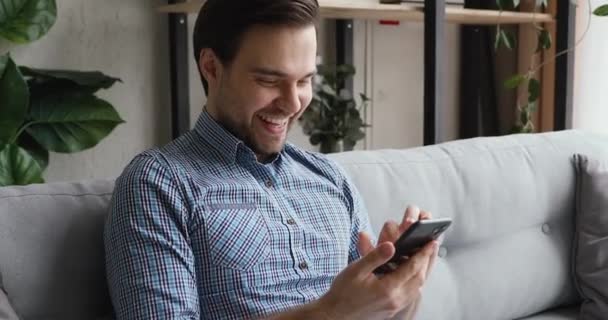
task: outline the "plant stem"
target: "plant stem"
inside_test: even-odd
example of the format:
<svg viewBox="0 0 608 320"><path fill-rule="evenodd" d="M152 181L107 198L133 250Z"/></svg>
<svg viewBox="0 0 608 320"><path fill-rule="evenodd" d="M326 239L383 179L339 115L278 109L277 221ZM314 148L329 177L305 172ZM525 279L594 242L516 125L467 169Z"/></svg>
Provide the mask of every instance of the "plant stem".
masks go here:
<svg viewBox="0 0 608 320"><path fill-rule="evenodd" d="M584 39L590 28L592 15L593 17L591 6L591 0L587 0L589 9L588 19L586 28L584 32L581 37L576 42L573 46L562 51L558 53L549 59L540 64L539 66L534 69L533 69L532 73L536 73L537 72L543 67L547 64L553 61L559 57L572 51L576 49Z"/></svg>
<svg viewBox="0 0 608 320"><path fill-rule="evenodd" d="M589 11L587 25L585 30L580 38L576 42L573 46L562 51L556 54L550 58L544 61L536 67L531 66L529 71L526 75L526 78L529 79L533 78L536 73L541 69L548 64L552 62L559 57L568 53L575 50L582 42L585 38L590 28L591 23L591 19L593 15L592 12L591 0L587 0ZM526 90L518 97L517 101L522 101L523 96L528 94ZM534 63L534 59L531 59L533 65ZM536 52L532 56L536 55Z"/></svg>

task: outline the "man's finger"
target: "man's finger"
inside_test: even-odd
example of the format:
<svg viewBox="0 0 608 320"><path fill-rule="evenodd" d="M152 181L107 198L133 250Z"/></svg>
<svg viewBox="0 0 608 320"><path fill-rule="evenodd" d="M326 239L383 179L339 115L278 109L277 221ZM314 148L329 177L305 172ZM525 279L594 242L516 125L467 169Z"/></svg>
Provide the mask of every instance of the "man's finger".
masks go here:
<svg viewBox="0 0 608 320"><path fill-rule="evenodd" d="M418 207L414 206L408 206L404 215L401 223L398 229L402 232L401 233L405 231L413 224L417 221L419 220L420 213L420 209Z"/></svg>
<svg viewBox="0 0 608 320"><path fill-rule="evenodd" d="M381 231L378 239L378 243L387 242L394 242L398 239L401 234L399 225L394 221L387 221L384 225Z"/></svg>
<svg viewBox="0 0 608 320"><path fill-rule="evenodd" d="M407 262L401 265L393 272L387 276L394 278L394 281L399 281L403 283L410 281L413 277L420 273L424 274L427 270L431 255L433 254L436 249L437 245L437 241L431 241L426 245L419 251L415 254L409 258Z"/></svg>
<svg viewBox="0 0 608 320"><path fill-rule="evenodd" d="M426 278L427 280L435 264L435 262L437 258L439 249L439 245L437 243L437 245L430 258L430 259L427 270L426 271Z"/></svg>
<svg viewBox="0 0 608 320"><path fill-rule="evenodd" d="M419 220L431 220L432 218L432 214L429 212L425 211L421 211L420 213Z"/></svg>
<svg viewBox="0 0 608 320"><path fill-rule="evenodd" d="M374 270L390 260L394 254L395 250L394 245L388 241L381 243L374 249L355 263L351 264L351 270L356 274L362 276L366 276L371 274Z"/></svg>
<svg viewBox="0 0 608 320"><path fill-rule="evenodd" d="M365 256L371 252L374 248L370 235L365 232L361 232L360 234L359 232L359 240L357 245L360 256Z"/></svg>

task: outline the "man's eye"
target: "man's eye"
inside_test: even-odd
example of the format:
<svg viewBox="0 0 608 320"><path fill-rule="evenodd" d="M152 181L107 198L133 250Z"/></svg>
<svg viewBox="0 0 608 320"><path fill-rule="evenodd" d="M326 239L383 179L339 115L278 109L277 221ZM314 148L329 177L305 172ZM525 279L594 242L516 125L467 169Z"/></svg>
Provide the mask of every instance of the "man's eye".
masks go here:
<svg viewBox="0 0 608 320"><path fill-rule="evenodd" d="M310 84L311 82L311 78L307 78L305 79L301 80L297 83L301 86L304 86Z"/></svg>
<svg viewBox="0 0 608 320"><path fill-rule="evenodd" d="M278 82L277 80L265 79L258 79L257 82L264 86L275 86L279 83Z"/></svg>

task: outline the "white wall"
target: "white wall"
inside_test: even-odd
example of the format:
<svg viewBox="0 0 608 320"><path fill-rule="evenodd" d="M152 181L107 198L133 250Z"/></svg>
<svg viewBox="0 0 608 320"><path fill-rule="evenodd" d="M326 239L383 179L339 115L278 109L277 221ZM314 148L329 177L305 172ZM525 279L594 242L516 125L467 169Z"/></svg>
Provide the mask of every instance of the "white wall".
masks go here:
<svg viewBox="0 0 608 320"><path fill-rule="evenodd" d="M574 110L573 119L575 128L583 129L603 133L608 133L608 42L605 34L608 29L608 17L600 17L592 16L590 28L584 39L575 52ZM576 28L577 39L581 38L589 20L589 10L588 1L578 1ZM605 0L591 0L591 5L593 9L607 3Z"/></svg>
<svg viewBox="0 0 608 320"><path fill-rule="evenodd" d="M114 105L126 123L119 126L95 148L72 155L52 154L46 174L47 181L70 180L115 177L136 154L148 148L167 142L170 138L168 64L168 41L166 16L155 12L153 7L167 2L158 0L106 0L102 1L60 0L58 4L58 18L56 24L45 37L32 44L17 46L4 42L0 43L0 53L10 49L17 64L43 68L86 70L97 70L122 79L123 83L118 83L108 90L100 92L100 96Z"/></svg>

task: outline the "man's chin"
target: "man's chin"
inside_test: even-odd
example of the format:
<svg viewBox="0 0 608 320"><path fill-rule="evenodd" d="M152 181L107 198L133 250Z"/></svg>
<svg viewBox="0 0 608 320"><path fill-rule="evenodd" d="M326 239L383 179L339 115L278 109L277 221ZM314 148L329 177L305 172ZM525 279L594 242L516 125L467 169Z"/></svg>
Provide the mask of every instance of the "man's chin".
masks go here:
<svg viewBox="0 0 608 320"><path fill-rule="evenodd" d="M258 160L263 160L261 159L267 160L271 158L282 151L284 147L285 143L285 141L280 142L282 143L278 143L270 145L268 144L264 145L260 144L256 144L254 148L252 148L253 150L256 154L258 158Z"/></svg>

